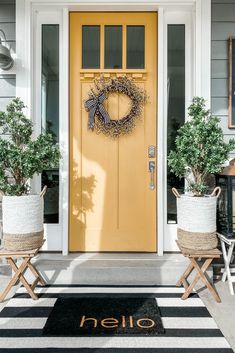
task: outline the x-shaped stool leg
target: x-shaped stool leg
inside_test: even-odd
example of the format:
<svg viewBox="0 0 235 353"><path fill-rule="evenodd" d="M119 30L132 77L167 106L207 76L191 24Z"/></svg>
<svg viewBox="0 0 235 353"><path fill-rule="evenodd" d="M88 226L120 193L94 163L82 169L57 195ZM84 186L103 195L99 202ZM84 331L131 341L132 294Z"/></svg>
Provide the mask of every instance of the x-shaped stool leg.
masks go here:
<svg viewBox="0 0 235 353"><path fill-rule="evenodd" d="M182 283L186 291L188 289L189 285L187 279L189 275L190 275L194 268L193 264L192 263L191 261L190 263L185 271L176 284L177 287L180 287Z"/></svg>
<svg viewBox="0 0 235 353"><path fill-rule="evenodd" d="M193 290L198 281L201 279L211 293L214 297L217 302L221 302L220 298L211 284L208 280L205 275L205 273L207 269L210 265L213 259L214 258L207 258L201 267L201 269L196 259L192 257L189 258L191 262L187 269L180 279L177 283L178 287L181 283L183 284L187 283L187 277L188 277L194 268L197 272L197 273L194 279L190 285L186 286L184 285L185 289L186 289L184 294L180 297L184 300L188 298L190 294Z"/></svg>
<svg viewBox="0 0 235 353"><path fill-rule="evenodd" d="M40 281L41 285L45 285L45 283L43 279L39 273L34 266L30 263L31 259L31 257L24 257L22 262L20 266L18 268L12 257L8 257L7 260L12 269L15 273L14 275L3 292L0 297L0 302L3 301L6 296L9 292L12 287L16 284L18 280L21 282L28 292L32 298L32 299L37 300L38 296L34 293L34 289ZM29 284L24 275L24 274L28 267L36 278L32 285Z"/></svg>

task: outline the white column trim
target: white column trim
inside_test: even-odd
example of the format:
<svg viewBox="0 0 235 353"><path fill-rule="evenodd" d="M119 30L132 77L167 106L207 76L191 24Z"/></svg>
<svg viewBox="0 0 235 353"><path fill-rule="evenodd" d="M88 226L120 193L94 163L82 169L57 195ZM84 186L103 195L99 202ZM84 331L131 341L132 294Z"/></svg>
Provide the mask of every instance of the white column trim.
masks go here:
<svg viewBox="0 0 235 353"><path fill-rule="evenodd" d="M164 131L164 92L162 88L164 87L164 36L164 9L159 7L158 12L158 109L157 140L158 144L157 153L157 226L158 248L158 255L161 256L163 255L164 245L164 226L165 222L164 211L162 212L163 206L165 202L164 197L164 190L163 185L165 185L164 150L164 142L162 138L162 131Z"/></svg>
<svg viewBox="0 0 235 353"><path fill-rule="evenodd" d="M195 95L204 97L206 99L208 108L210 108L211 104L211 0L196 0L196 27L195 32L196 40L196 44L195 63L196 61L195 70Z"/></svg>
<svg viewBox="0 0 235 353"><path fill-rule="evenodd" d="M202 65L201 69L202 81L202 90L201 95L206 99L208 108L212 107L211 106L211 0L203 0L202 7L202 44L201 42L202 48L202 60L201 58Z"/></svg>
<svg viewBox="0 0 235 353"><path fill-rule="evenodd" d="M16 3L16 59L15 63L16 77L16 96L21 98L27 106L27 115L32 118L32 111L31 102L32 94L31 61L31 22L31 3L26 0L18 1Z"/></svg>
<svg viewBox="0 0 235 353"><path fill-rule="evenodd" d="M201 3L202 5L202 0L196 0L196 4L195 25L195 64L196 62L195 69L195 95L197 96L201 96L202 90L202 76L201 72L202 62L201 63L202 55L201 56L202 48L202 37L201 39L202 33L202 10Z"/></svg>
<svg viewBox="0 0 235 353"><path fill-rule="evenodd" d="M62 183L60 198L60 203L63 203L61 208L62 212L61 222L62 220L62 247L63 255L68 255L68 241L69 233L68 235L69 211L69 55L62 55L69 52L69 13L67 8L64 8L62 12L62 28L61 49L62 53L61 57L62 58L61 67L61 82L63 82L63 85L61 85L60 94L60 116L64 118L60 118L60 136L61 150L63 157L60 167L61 185Z"/></svg>

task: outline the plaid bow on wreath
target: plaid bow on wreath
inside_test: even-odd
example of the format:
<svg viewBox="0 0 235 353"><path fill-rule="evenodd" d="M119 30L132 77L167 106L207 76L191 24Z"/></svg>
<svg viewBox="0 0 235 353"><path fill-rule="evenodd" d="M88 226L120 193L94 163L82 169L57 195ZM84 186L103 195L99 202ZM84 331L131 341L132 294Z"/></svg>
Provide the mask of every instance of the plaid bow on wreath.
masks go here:
<svg viewBox="0 0 235 353"><path fill-rule="evenodd" d="M108 98L107 97L104 92L98 96L91 98L85 101L84 105L86 110L89 112L88 129L92 129L93 131L95 124L95 115L97 114L102 117L103 120L105 124L106 124L110 123L110 119L109 115L105 109L103 105L104 100Z"/></svg>

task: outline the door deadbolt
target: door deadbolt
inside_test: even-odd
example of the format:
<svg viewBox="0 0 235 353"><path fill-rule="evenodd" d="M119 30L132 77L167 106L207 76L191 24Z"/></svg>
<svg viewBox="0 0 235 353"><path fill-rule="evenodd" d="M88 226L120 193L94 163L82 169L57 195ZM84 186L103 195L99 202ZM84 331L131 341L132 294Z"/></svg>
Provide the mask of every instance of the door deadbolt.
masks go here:
<svg viewBox="0 0 235 353"><path fill-rule="evenodd" d="M148 147L148 158L155 158L155 153L156 151L155 146L151 145Z"/></svg>

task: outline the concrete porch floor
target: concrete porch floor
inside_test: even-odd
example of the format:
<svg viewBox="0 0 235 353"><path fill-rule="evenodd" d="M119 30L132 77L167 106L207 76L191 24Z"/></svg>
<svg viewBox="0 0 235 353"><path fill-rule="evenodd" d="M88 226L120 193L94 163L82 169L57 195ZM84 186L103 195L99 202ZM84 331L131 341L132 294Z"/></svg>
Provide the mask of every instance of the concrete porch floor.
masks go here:
<svg viewBox="0 0 235 353"><path fill-rule="evenodd" d="M61 254L40 253L35 259L36 265L48 283L61 284L121 285L174 285L179 277L187 266L188 260L179 254L165 254L162 258L155 254L97 254L93 253L79 254L70 254L64 258ZM201 283L198 287L200 296L212 316L235 352L235 333L234 329L235 311L235 296L231 296L229 292L227 283L223 283L219 280L215 285L222 301L220 304L216 303L210 293L205 289ZM10 270L6 264L0 264L0 290L2 290L7 283L11 274ZM0 311L18 288L18 286L15 286L9 294L8 298L5 302L0 304ZM212 268L208 274L212 277Z"/></svg>
<svg viewBox="0 0 235 353"><path fill-rule="evenodd" d="M72 253L67 256L63 256L60 254L51 254L43 253L34 260L36 265L48 283L67 284L112 285L168 285L175 284L176 280L180 276L187 265L188 260L179 254L166 254L161 257L154 253Z"/></svg>

